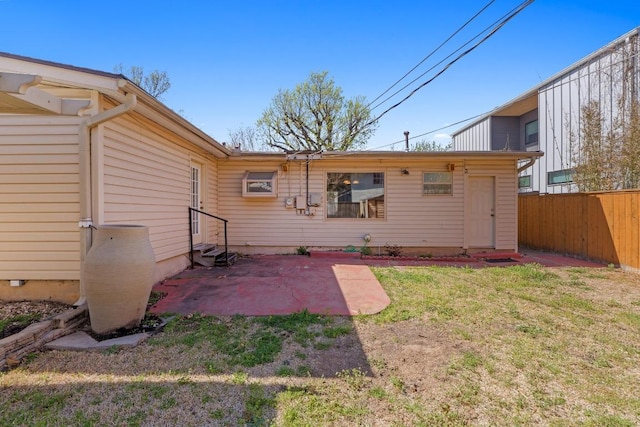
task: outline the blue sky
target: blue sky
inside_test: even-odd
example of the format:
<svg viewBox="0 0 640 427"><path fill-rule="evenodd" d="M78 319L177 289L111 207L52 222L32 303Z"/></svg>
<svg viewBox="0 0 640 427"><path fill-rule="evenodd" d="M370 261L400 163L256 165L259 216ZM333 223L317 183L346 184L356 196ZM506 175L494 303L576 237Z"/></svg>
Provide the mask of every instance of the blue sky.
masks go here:
<svg viewBox="0 0 640 427"><path fill-rule="evenodd" d="M387 89L490 1L423 1L409 0L379 1L227 0L165 2L143 1L0 0L0 51L109 72L118 64L143 66L147 72L156 69L168 72L172 86L162 99L166 105L182 114L220 142L227 141L230 130L255 124L279 89L292 89L312 72L327 71L347 97L364 96L370 101ZM637 0L536 0L483 44L450 67L446 72L380 119L377 132L369 141L368 148L400 149L404 130L412 136L432 132L418 139L442 141L461 124L433 133L442 127L485 112L503 104L609 42L640 25L640 6ZM403 82L410 82L519 4L521 0L495 0L480 16ZM405 96L411 90L434 75L440 66L373 111L376 116Z"/></svg>

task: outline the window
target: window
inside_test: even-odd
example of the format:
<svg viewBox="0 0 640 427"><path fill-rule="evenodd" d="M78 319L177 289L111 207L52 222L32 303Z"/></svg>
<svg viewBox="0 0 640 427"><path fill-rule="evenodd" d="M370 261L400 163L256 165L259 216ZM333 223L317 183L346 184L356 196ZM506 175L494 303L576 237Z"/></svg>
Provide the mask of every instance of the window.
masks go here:
<svg viewBox="0 0 640 427"><path fill-rule="evenodd" d="M531 175L526 175L524 176L520 176L518 179L518 188L527 188L531 187Z"/></svg>
<svg viewBox="0 0 640 427"><path fill-rule="evenodd" d="M572 174L572 170L568 169L556 171L548 172L548 185L560 184L573 182Z"/></svg>
<svg viewBox="0 0 640 427"><path fill-rule="evenodd" d="M452 194L452 172L425 172L423 175L423 194L430 195L435 195Z"/></svg>
<svg viewBox="0 0 640 427"><path fill-rule="evenodd" d="M327 173L326 197L327 203L327 218L352 218L375 219L385 218L385 204L384 173L363 173L341 172L339 173Z"/></svg>
<svg viewBox="0 0 640 427"><path fill-rule="evenodd" d="M534 145L538 143L538 120L534 120L525 124L525 143L528 147L528 145Z"/></svg>
<svg viewBox="0 0 640 427"><path fill-rule="evenodd" d="M243 191L243 197L275 197L277 194L277 171L261 172L253 172L247 171L244 176L242 181Z"/></svg>

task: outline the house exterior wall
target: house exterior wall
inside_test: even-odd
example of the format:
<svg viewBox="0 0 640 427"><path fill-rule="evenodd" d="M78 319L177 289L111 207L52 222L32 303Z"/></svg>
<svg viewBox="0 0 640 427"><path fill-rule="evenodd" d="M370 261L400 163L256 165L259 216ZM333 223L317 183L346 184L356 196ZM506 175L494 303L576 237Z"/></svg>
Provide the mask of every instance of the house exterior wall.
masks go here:
<svg viewBox="0 0 640 427"><path fill-rule="evenodd" d="M478 176L491 176L495 177L494 199L495 197L495 250L517 251L517 178L516 161L507 162L487 159L488 160L469 160L465 162L465 168L467 171L467 177ZM466 217L467 222L473 218Z"/></svg>
<svg viewBox="0 0 640 427"><path fill-rule="evenodd" d="M509 117L497 116L495 117L491 117L491 136L490 138L491 150L495 151L506 150L520 151L520 121L518 117Z"/></svg>
<svg viewBox="0 0 640 427"><path fill-rule="evenodd" d="M148 226L152 246L158 263L179 257L181 261L172 269L178 271L186 266L189 241L190 176L192 163L199 165L202 171L202 192L205 211L217 215L217 160L204 152L196 149L185 141L138 115L130 115L104 123L103 131L103 151L100 156L103 163L103 170L97 173L102 181L97 191L99 208L96 218L100 223L140 224ZM211 221L203 220L205 238L216 244L216 225Z"/></svg>
<svg viewBox="0 0 640 427"><path fill-rule="evenodd" d="M312 161L309 170L309 193L321 193L322 200L320 207L310 207L311 216L285 206L285 198L306 195L306 166L304 161L289 162L287 171L283 171L284 156L279 160L265 160L255 161L235 159L220 162L219 209L221 215L229 219L229 238L232 249L244 253L290 253L299 247L331 249L343 249L350 245L359 248L364 244L363 236L369 234L373 238L369 244L374 254L384 250L385 245L397 245L411 251L436 254L460 252L465 246L465 173L496 176L496 248L517 250L515 160L469 161L440 159L434 160L365 159L350 157ZM326 175L332 172L385 173L385 218L327 218ZM241 180L246 171L278 171L278 197L251 198L242 197ZM455 165L452 195L423 195L423 172L444 172L452 161ZM400 169L406 169L410 174L402 174Z"/></svg>
<svg viewBox="0 0 640 427"><path fill-rule="evenodd" d="M79 278L80 251L78 221L79 206L78 127L80 117L38 116L18 116L0 115L0 300L51 299L70 303L78 296L76 283ZM29 286L9 287L9 280L28 280ZM53 288L55 296L47 298Z"/></svg>
<svg viewBox="0 0 640 427"><path fill-rule="evenodd" d="M78 216L79 208L78 127L80 117L28 116L14 116L0 115L0 235L0 279L79 279L79 245Z"/></svg>
<svg viewBox="0 0 640 427"><path fill-rule="evenodd" d="M80 247L79 127L83 118L74 116L0 115L0 244L0 300L49 299L70 303L78 300L80 273ZM156 271L157 281L188 266L189 231L188 212L191 162L197 161L203 168L205 210L217 215L217 159L137 114L117 118L91 130L91 140L94 150L92 161L93 225L109 223L141 224L149 226L150 237L158 265ZM218 237L216 223L205 221L205 240L215 243ZM9 280L26 280L25 286L11 287Z"/></svg>
<svg viewBox="0 0 640 427"><path fill-rule="evenodd" d="M452 147L454 151L491 151L491 117L487 117L464 129L452 136Z"/></svg>

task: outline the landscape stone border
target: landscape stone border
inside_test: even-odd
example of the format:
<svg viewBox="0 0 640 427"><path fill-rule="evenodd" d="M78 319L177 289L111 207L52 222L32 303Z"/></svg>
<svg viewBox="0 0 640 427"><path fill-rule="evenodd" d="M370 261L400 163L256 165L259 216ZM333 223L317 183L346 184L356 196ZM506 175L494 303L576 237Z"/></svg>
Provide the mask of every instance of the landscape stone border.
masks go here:
<svg viewBox="0 0 640 427"><path fill-rule="evenodd" d="M28 354L42 349L48 343L55 340L75 332L88 321L88 309L86 304L81 306L73 308L42 321L30 325L21 331L15 334L0 340L0 371L18 366Z"/></svg>

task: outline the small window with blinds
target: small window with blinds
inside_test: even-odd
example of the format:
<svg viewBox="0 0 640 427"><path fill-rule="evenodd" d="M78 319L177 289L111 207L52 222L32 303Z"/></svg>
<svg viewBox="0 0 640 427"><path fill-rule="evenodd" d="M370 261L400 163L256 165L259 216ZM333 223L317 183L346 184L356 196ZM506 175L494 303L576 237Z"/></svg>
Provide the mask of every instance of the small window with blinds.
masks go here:
<svg viewBox="0 0 640 427"><path fill-rule="evenodd" d="M452 195L452 182L453 172L423 172L423 195Z"/></svg>

